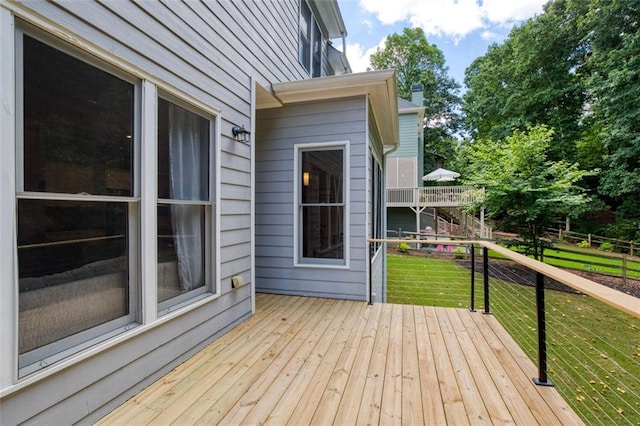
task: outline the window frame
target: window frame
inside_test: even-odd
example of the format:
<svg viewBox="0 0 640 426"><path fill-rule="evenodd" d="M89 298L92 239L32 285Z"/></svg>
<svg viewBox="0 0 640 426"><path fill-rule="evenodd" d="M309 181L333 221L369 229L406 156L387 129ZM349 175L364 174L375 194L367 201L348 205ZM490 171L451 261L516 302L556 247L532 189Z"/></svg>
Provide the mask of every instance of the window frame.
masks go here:
<svg viewBox="0 0 640 426"><path fill-rule="evenodd" d="M294 267L304 267L338 269L349 269L350 265L350 141L346 141L294 144L294 168L293 191L294 196L293 227L293 255ZM310 152L325 151L328 150L342 150L343 154L343 220L344 226L343 259L332 259L303 257L302 252L304 232L303 227L303 216L302 211L305 205L302 201L302 181L301 177L302 169L302 152Z"/></svg>
<svg viewBox="0 0 640 426"><path fill-rule="evenodd" d="M0 355L9 357L0 370L0 385L19 389L111 347L216 300L221 295L220 256L220 217L219 206L221 182L221 169L220 164L222 129L222 115L220 110L188 94L157 79L146 71L92 45L83 43L70 35L68 41L55 35L59 29L61 34L67 34L63 29L46 25L47 32L11 14L0 13L0 19L7 24L0 36L10 61L0 67L10 78L0 84L3 96L11 100L13 115L1 114L0 118L9 124L6 129L12 129L8 151L12 167L5 169L11 171L10 188L5 192L13 201L9 207L0 210L3 215L9 211L14 219L7 225L11 230L9 263L12 288L2 291L3 299L12 301L1 305L9 308L2 314L3 346ZM57 347L50 355L35 354L25 363L18 351L19 328L18 315L18 279L17 200L31 198L53 200L121 202L128 204L129 274L129 315L116 319L47 344ZM131 196L80 195L22 191L24 179L24 122L23 76L22 33L66 54L134 85L133 117L132 190ZM206 233L211 245L207 260L211 267L205 291L169 306L159 317L157 298L157 177L157 92L208 119L210 124L209 143L210 151L209 176L210 230ZM112 321L125 322L114 328Z"/></svg>
<svg viewBox="0 0 640 426"><path fill-rule="evenodd" d="M158 89L156 104L156 124L159 103L159 99L172 103L190 112L208 120L209 170L207 183L209 188L207 200L189 200L165 198L160 198L156 189L156 225L157 223L157 208L160 204L167 205L196 205L204 207L205 213L205 229L204 256L205 264L204 285L179 295L160 302L157 301L157 315L162 316L189 304L195 299L219 294L216 283L220 281L213 279L219 269L217 263L219 251L213 241L214 234L216 235L215 242L219 241L217 232L219 228L216 220L217 214L216 196L219 192L217 185L220 181L217 172L218 168L215 161L218 156L216 137L219 127L219 116L203 110L165 90ZM158 175L156 171L155 184L157 189ZM155 145L156 151L159 145L157 136ZM157 254L157 234L155 246ZM159 157L156 153L156 165ZM156 266L159 264L156 256ZM159 281L156 279L156 289Z"/></svg>
<svg viewBox="0 0 640 426"><path fill-rule="evenodd" d="M299 4L298 19L298 60L313 79L314 78L323 76L322 57L324 44L323 42L325 38L323 34L322 29L310 4L305 0L300 0ZM301 27L301 20L304 6L309 12L309 18L306 29ZM308 51L308 59L305 64L303 52Z"/></svg>
<svg viewBox="0 0 640 426"><path fill-rule="evenodd" d="M386 236L384 218L384 198L385 188L383 176L384 171L381 162L372 150L371 152L371 162L370 160L371 170L370 182L371 202L371 215L370 213L371 226L370 230L371 234L370 238L375 239L384 239ZM373 243L374 251L377 251L382 245L382 243Z"/></svg>
<svg viewBox="0 0 640 426"><path fill-rule="evenodd" d="M20 355L16 346L18 378L27 376L67 357L130 329L140 324L140 275L139 264L140 240L139 236L140 220L140 130L141 88L142 81L102 60L52 35L16 19L14 33L15 65L16 145L15 190L16 213L18 200L71 201L104 203L111 202L127 204L128 300L128 314L54 341ZM108 73L132 85L134 90L133 105L133 156L131 165L132 191L131 196L118 196L62 193L41 191L24 191L24 184L24 142L24 131L25 127L23 90L24 86L24 47L23 40L25 35L101 71ZM15 223L16 236L14 242L16 263L18 258L17 227ZM18 289L19 273L16 269L15 285ZM16 337L21 332L16 323Z"/></svg>

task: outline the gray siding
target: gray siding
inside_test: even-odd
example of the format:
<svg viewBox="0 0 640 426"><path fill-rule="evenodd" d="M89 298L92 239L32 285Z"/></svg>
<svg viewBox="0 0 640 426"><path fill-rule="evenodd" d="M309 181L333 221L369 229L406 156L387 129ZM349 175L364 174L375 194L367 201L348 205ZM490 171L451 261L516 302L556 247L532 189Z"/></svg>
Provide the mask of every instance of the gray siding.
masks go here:
<svg viewBox="0 0 640 426"><path fill-rule="evenodd" d="M372 302L377 303L386 303L386 287L385 270L386 244L383 244L382 247L373 257L371 265L372 270L371 275L373 298Z"/></svg>
<svg viewBox="0 0 640 426"><path fill-rule="evenodd" d="M367 273L368 254L366 239L370 228L366 196L369 185L367 179L368 158L366 102L364 97L295 105L258 111L256 131L256 291L301 295L367 300ZM294 231L293 178L294 162L294 145L303 143L334 142L349 140L350 158L350 266L349 270L302 267L294 267L293 239Z"/></svg>
<svg viewBox="0 0 640 426"><path fill-rule="evenodd" d="M1 424L13 424L25 421L53 424L89 423L103 415L251 314L251 286L232 291L229 277L239 274L249 283L251 274L251 148L231 138L232 122L250 126L252 78L260 85L309 77L297 60L297 0L284 0L276 2L180 2L176 1L148 2L111 1L26 2L17 6L16 16L21 17L20 7L29 8L34 15L56 23L65 32L117 57L120 62L133 64L156 81L179 90L221 112L222 123L220 149L221 178L219 211L220 215L220 282L215 284L222 294L219 298L141 333L3 397L0 401ZM354 250L351 263L363 270L363 250ZM281 218L267 213L263 219L277 230ZM359 288L352 288L353 295L363 293ZM356 267L352 273L355 282L357 272ZM361 237L356 231L351 238Z"/></svg>
<svg viewBox="0 0 640 426"><path fill-rule="evenodd" d="M125 401L233 327L240 323L250 315L249 286L225 295L216 301L214 315L210 306L204 306L163 324L82 362L73 365L59 373L2 399L0 407L2 414L1 423L5 425L18 424L23 422L46 424L71 424L76 422L88 424L105 415L118 405Z"/></svg>

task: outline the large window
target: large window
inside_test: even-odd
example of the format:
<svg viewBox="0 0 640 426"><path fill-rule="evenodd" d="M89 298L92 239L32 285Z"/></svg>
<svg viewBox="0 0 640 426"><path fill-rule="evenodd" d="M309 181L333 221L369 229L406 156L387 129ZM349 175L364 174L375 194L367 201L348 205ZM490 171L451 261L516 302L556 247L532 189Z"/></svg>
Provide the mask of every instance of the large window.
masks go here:
<svg viewBox="0 0 640 426"><path fill-rule="evenodd" d="M299 172L298 187L298 231L299 263L345 265L346 234L346 182L345 175L346 165L345 146L330 146L328 147L304 149L298 150Z"/></svg>
<svg viewBox="0 0 640 426"><path fill-rule="evenodd" d="M211 130L211 121L173 102L160 98L158 104L158 231L157 239L158 255L158 299L161 311L177 301L205 291L207 282L211 282L211 220L212 207L210 190Z"/></svg>
<svg viewBox="0 0 640 426"><path fill-rule="evenodd" d="M309 72L312 77L321 77L321 66L322 44L323 40L320 28L306 0L300 0L299 30L299 61L305 68Z"/></svg>
<svg viewBox="0 0 640 426"><path fill-rule="evenodd" d="M132 260L136 247L132 230L137 226L139 205L135 187L134 110L135 84L111 71L105 65L85 62L19 31L17 47L21 58L18 94L21 143L18 147L17 199L18 217L17 238L19 281L19 339L20 367L52 357L70 347L80 345L96 336L94 330L104 333L135 321L137 316L135 264Z"/></svg>
<svg viewBox="0 0 640 426"><path fill-rule="evenodd" d="M17 165L16 169L17 223L16 236L19 296L18 329L19 373L22 377L143 322L154 322L158 316L191 303L215 292L214 277L214 139L216 115L195 108L176 94L165 92L155 99L156 86L145 82L151 90L142 92L143 82L99 60L31 27L19 25L16 38ZM140 274L157 267L157 283ZM148 137L143 148L137 129L146 129ZM155 306L157 311L143 315L141 306ZM156 116L139 113L157 105ZM142 151L157 152L157 157L141 158ZM147 247L158 255L139 256ZM143 212L153 211L155 205L156 217Z"/></svg>

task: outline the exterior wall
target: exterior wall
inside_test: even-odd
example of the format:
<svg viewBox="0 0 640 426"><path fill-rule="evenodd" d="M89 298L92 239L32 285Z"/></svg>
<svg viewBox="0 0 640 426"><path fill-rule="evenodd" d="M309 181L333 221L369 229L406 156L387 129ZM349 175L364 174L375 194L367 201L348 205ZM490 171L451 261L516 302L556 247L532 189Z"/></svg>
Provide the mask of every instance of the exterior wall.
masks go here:
<svg viewBox="0 0 640 426"><path fill-rule="evenodd" d="M400 229L404 232L417 232L416 227L416 213L409 208L404 208L392 207L387 209L387 231L391 231L393 236Z"/></svg>
<svg viewBox="0 0 640 426"><path fill-rule="evenodd" d="M399 115L399 130L400 134L399 136L400 144L397 150L387 156L390 158L397 157L416 157L419 153L418 149L419 145L417 130L417 123L418 117L417 113L407 113Z"/></svg>
<svg viewBox="0 0 640 426"><path fill-rule="evenodd" d="M219 113L220 133L216 142L217 172L217 251L214 264L219 281L214 284L219 293L158 319L154 313L147 317L145 310L156 306L141 294L142 313L139 324L117 336L21 379L17 378L17 282L15 235L15 117L10 109L4 107L0 115L2 143L0 205L0 234L12 238L3 238L0 283L0 321L2 334L0 344L0 406L2 425L26 422L56 424L89 423L105 414L226 331L252 314L252 146L235 142L230 131L234 122L251 129L255 83L268 87L269 83L309 78L297 59L298 0L284 0L277 3L219 2L138 2L116 1L100 3L89 1L52 2L40 1L17 3L0 0L0 42L3 54L1 100L4 106L14 106L13 43L13 19L19 19L61 37L91 55L97 56L125 72L169 91L175 91ZM363 269L364 250L353 249L352 264ZM249 285L236 290L231 290L231 278L240 274ZM364 284L356 267L349 278ZM361 289L349 287L354 297L363 293ZM354 228L351 238L364 238ZM358 133L349 136L357 141Z"/></svg>
<svg viewBox="0 0 640 426"><path fill-rule="evenodd" d="M385 205L386 185L384 181L384 158L382 144L377 138L374 138L375 132L370 131L369 135L368 170L368 192L368 216L369 220L368 229L368 238L385 238L386 210ZM371 300L368 302L375 303L386 303L386 243L381 244L376 244L377 248L374 253L370 253L371 261L369 266L370 270ZM373 221L372 213L374 210L374 195L372 192L374 174L371 168L372 164L371 157L376 159L380 164L382 168L382 184L380 189L382 198L381 212L380 210L382 225L382 235L377 236L372 235ZM368 250L371 250L372 243L368 243ZM370 123L373 119L370 115Z"/></svg>
<svg viewBox="0 0 640 426"><path fill-rule="evenodd" d="M423 154L417 131L417 123L418 117L417 113L406 113L399 115L400 144L397 150L388 155L386 178L387 176L388 187L396 187L401 188L421 186Z"/></svg>
<svg viewBox="0 0 640 426"><path fill-rule="evenodd" d="M367 113L365 96L349 99L301 104L257 111L256 131L256 291L284 294L364 300L368 297L367 272L368 254L366 240L370 228L367 209L367 169L369 164L367 152ZM335 142L349 140L350 188L349 239L348 268L328 267L294 267L294 175L294 144Z"/></svg>
<svg viewBox="0 0 640 426"><path fill-rule="evenodd" d="M379 251L377 251L373 257L371 265L372 271L371 276L373 297L372 298L372 303L386 303L386 251L385 253L386 246L386 242Z"/></svg>

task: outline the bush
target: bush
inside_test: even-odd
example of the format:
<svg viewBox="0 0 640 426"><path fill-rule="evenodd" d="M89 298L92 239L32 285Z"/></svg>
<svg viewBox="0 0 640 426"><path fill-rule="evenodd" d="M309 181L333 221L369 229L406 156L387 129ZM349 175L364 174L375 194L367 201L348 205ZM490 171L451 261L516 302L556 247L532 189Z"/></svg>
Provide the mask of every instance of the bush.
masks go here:
<svg viewBox="0 0 640 426"><path fill-rule="evenodd" d="M408 253L411 247L410 246L410 245L404 242L400 242L398 246L398 251L401 253Z"/></svg>
<svg viewBox="0 0 640 426"><path fill-rule="evenodd" d="M577 247L582 248L589 248L590 246L588 241L579 241L581 242L577 243Z"/></svg>
<svg viewBox="0 0 640 426"><path fill-rule="evenodd" d="M613 247L612 243L608 242L604 242L600 244L599 249L599 250L604 251L611 252L613 251Z"/></svg>
<svg viewBox="0 0 640 426"><path fill-rule="evenodd" d="M456 259L464 259L466 256L465 250L461 247L456 247L453 251L455 260Z"/></svg>

